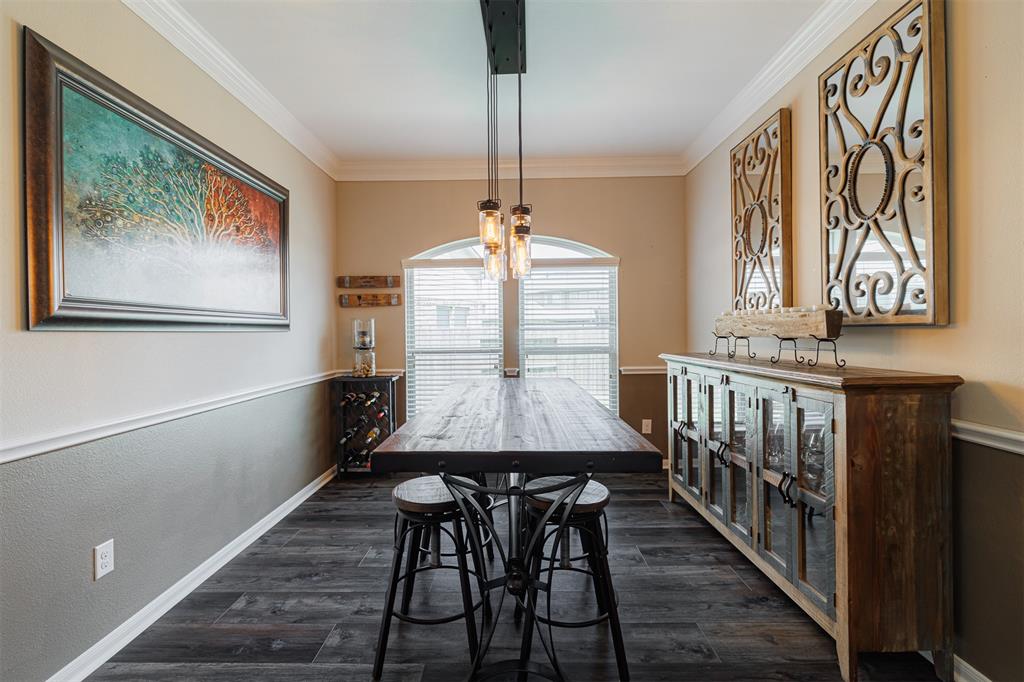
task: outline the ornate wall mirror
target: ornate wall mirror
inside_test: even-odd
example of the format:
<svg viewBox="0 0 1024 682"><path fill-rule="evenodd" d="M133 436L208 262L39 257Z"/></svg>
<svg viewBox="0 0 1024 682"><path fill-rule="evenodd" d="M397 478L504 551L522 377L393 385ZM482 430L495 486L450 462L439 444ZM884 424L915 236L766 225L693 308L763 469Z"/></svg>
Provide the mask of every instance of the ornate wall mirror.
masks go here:
<svg viewBox="0 0 1024 682"><path fill-rule="evenodd" d="M782 109L731 150L733 310L778 308L791 305L792 292L791 263L791 146L789 109Z"/></svg>
<svg viewBox="0 0 1024 682"><path fill-rule="evenodd" d="M899 10L819 77L823 299L846 314L846 324L947 324L948 318L947 214L944 21L942 0L914 0Z"/></svg>

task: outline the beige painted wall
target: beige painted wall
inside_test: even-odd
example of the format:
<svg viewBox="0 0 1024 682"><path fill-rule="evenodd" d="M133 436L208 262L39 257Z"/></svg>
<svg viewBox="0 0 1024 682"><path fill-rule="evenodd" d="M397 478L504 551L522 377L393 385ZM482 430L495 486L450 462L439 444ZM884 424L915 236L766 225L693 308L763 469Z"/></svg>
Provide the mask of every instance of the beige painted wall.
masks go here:
<svg viewBox="0 0 1024 682"><path fill-rule="evenodd" d="M331 279L334 244L334 181L313 164L117 0L70 2L21 2L6 0L0 5L0 272L5 274L0 293L0 442L6 444L110 421L310 375L334 368L334 314ZM21 24L27 25L290 190L291 331L287 332L192 333L32 332L26 331L21 170Z"/></svg>
<svg viewBox="0 0 1024 682"><path fill-rule="evenodd" d="M839 346L851 364L961 374L968 382L954 394L954 417L1011 429L1024 430L1024 360L1021 333L1024 328L1024 190L1024 48L1020 36L1024 21L1024 4L1016 0L955 0L947 4L950 222L951 325L943 328L848 328ZM902 3L882 0L686 176L686 347L703 350L715 315L730 307L730 213L728 156L730 148L779 107L789 107L792 111L794 212L794 304L805 305L821 302L819 234L817 76Z"/></svg>
<svg viewBox="0 0 1024 682"><path fill-rule="evenodd" d="M334 367L335 354L332 276L335 238L335 183L117 0L21 2L0 2L0 345L0 448L323 372ZM24 23L291 190L291 330L286 332L26 332L21 165L21 27ZM324 383L0 465L0 680L45 680L322 473L331 464ZM98 582L91 580L92 547L112 537L116 541L116 570Z"/></svg>
<svg viewBox="0 0 1024 682"><path fill-rule="evenodd" d="M684 330L678 309L671 306L683 289L682 244L683 179L678 177L655 178L542 179L525 181L525 199L534 205L534 234L557 236L588 243L619 257L620 366L651 366L660 364L658 354L684 345ZM421 181L413 182L339 182L337 200L339 238L337 257L338 274L400 274L402 260L437 245L478 234L475 203L484 196L484 181ZM404 308L373 308L378 338L377 363L379 368L404 368ZM350 319L371 314L367 311L338 310L338 366L352 366ZM518 367L515 332L516 308L513 297L505 296L505 365ZM512 203L514 183L504 182L501 190L506 206Z"/></svg>

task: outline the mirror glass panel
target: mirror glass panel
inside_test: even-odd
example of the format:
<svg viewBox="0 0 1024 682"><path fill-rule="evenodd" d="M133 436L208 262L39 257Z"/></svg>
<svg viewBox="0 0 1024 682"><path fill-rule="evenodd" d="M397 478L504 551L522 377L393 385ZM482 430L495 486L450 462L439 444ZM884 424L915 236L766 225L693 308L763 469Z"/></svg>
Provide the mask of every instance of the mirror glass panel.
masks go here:
<svg viewBox="0 0 1024 682"><path fill-rule="evenodd" d="M926 37L931 30L943 31L940 21L933 27L933 16L942 14L941 3L922 0L908 4L823 74L819 80L819 114L822 125L822 245L828 269L822 274L825 301L846 313L846 324L944 324L948 315L945 208L946 204L945 167L936 164L945 158L945 93L930 92L928 74L944 70L944 55L932 54Z"/></svg>
<svg viewBox="0 0 1024 682"><path fill-rule="evenodd" d="M790 264L791 212L790 203L790 166L791 160L789 111L783 108L731 151L733 310L778 308L791 305Z"/></svg>

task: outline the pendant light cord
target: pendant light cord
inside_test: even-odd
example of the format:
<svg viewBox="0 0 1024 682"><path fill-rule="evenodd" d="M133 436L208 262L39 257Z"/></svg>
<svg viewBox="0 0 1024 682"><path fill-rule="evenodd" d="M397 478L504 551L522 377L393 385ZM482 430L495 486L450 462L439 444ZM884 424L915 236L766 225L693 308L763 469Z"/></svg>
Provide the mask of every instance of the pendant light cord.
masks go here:
<svg viewBox="0 0 1024 682"><path fill-rule="evenodd" d="M492 155L492 148L491 144L492 140L491 95L491 81L489 55L485 52L485 65L487 70L486 87L486 146L487 168L487 196L488 200L493 199Z"/></svg>
<svg viewBox="0 0 1024 682"><path fill-rule="evenodd" d="M518 158L519 180L519 205L523 206L523 169L522 160L523 156L522 145L522 85L521 81L522 71L522 38L523 0L517 0L517 88L518 110Z"/></svg>
<svg viewBox="0 0 1024 682"><path fill-rule="evenodd" d="M487 194L489 200L500 199L498 176L498 143L497 120L497 78L491 62L491 53L485 50L485 64L487 73L486 84L486 113L487 119L486 123L487 171Z"/></svg>

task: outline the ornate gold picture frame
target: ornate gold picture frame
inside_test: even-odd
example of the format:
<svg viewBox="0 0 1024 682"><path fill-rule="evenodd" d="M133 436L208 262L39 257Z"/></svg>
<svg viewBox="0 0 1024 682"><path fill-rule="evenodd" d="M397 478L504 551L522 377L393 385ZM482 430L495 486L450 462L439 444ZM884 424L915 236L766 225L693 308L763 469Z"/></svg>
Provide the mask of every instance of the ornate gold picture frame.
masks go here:
<svg viewBox="0 0 1024 682"><path fill-rule="evenodd" d="M820 137L823 300L844 311L847 325L939 325L948 323L948 263L944 3L940 0L914 0L906 4L819 77L819 119Z"/></svg>
<svg viewBox="0 0 1024 682"><path fill-rule="evenodd" d="M750 135L732 149L730 158L732 211L732 252L733 310L778 308L790 306L792 302L792 260L791 237L792 227L791 140L790 111L782 108Z"/></svg>

